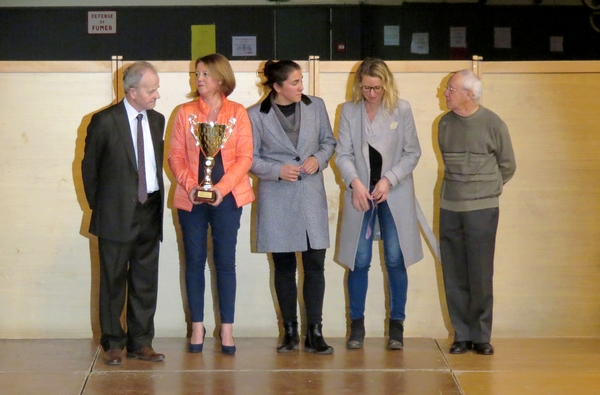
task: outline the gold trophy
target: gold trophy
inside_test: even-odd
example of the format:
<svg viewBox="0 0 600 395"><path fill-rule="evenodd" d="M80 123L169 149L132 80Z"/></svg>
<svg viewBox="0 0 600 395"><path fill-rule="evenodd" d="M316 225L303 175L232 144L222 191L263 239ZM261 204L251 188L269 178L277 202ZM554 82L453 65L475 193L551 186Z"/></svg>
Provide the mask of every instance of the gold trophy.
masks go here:
<svg viewBox="0 0 600 395"><path fill-rule="evenodd" d="M194 200L197 202L206 202L211 203L216 200L216 193L211 190L213 186L211 178L212 169L215 163L214 158L230 137L236 122L236 118L230 118L227 125L219 124L214 122L202 123L197 122L197 117L194 113L189 116L190 130L196 141L196 146L200 146L201 151L204 155L204 175L201 187L198 191Z"/></svg>

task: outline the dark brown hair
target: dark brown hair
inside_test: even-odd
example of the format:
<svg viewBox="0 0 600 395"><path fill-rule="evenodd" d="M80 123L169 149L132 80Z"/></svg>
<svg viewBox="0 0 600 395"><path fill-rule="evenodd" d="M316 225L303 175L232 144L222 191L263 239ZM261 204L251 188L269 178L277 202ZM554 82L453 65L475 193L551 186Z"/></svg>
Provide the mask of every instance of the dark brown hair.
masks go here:
<svg viewBox="0 0 600 395"><path fill-rule="evenodd" d="M277 62L272 60L268 60L265 65L263 71L266 81L262 83L264 87L265 86L273 90L273 85L276 83L281 86L289 77L293 72L297 70L301 70L301 67L295 62L291 60L281 60Z"/></svg>

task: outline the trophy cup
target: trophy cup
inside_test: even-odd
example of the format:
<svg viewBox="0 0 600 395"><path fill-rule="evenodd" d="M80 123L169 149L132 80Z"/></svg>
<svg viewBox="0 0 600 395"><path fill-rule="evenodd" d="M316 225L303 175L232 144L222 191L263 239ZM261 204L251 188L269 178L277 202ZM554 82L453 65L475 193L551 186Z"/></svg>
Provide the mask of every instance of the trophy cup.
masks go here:
<svg viewBox="0 0 600 395"><path fill-rule="evenodd" d="M197 202L206 202L211 203L216 200L216 193L211 190L213 185L211 178L212 169L215 162L214 158L230 137L236 122L236 118L230 118L228 125L219 124L214 122L202 123L197 122L197 116L193 114L189 115L190 130L196 141L196 146L200 146L200 148L205 157L203 162L204 166L204 175L201 187L198 191L194 200Z"/></svg>

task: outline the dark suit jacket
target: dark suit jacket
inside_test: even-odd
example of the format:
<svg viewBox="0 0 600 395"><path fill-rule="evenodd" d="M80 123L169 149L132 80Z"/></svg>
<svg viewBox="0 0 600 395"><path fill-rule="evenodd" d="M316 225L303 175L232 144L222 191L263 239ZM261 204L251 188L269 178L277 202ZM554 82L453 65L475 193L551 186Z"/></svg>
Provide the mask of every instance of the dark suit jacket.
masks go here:
<svg viewBox="0 0 600 395"><path fill-rule="evenodd" d="M85 192L92 214L89 232L99 237L115 241L130 241L135 237L136 231L132 226L133 218L137 203L138 176L136 158L130 128L124 103L122 102L94 114L88 127L82 164L82 175ZM154 110L147 110L147 114L153 142L161 203L160 216L160 237L162 241L162 222L164 206L163 161L165 117Z"/></svg>

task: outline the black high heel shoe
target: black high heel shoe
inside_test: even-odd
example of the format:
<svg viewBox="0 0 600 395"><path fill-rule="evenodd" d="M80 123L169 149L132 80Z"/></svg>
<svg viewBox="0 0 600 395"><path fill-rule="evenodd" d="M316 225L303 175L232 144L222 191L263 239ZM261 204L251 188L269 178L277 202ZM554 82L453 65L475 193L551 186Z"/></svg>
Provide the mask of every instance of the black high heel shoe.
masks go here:
<svg viewBox="0 0 600 395"><path fill-rule="evenodd" d="M206 333L206 328L204 327L203 339L203 343L199 344L192 344L190 341L190 344L188 346L188 352L191 353L201 353L203 350L204 341Z"/></svg>
<svg viewBox="0 0 600 395"><path fill-rule="evenodd" d="M221 332L219 332L219 336L221 341L221 348L222 354L227 355L235 355L236 351L236 347L235 345L231 346L227 346L222 344L222 337Z"/></svg>

